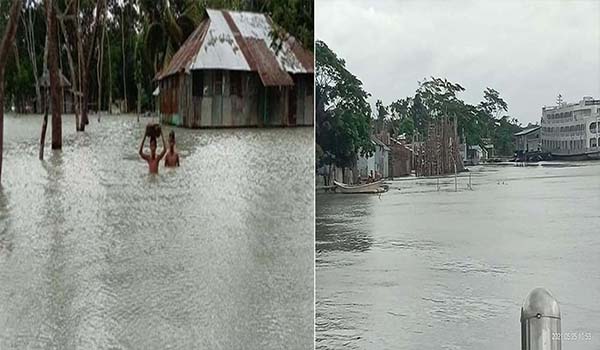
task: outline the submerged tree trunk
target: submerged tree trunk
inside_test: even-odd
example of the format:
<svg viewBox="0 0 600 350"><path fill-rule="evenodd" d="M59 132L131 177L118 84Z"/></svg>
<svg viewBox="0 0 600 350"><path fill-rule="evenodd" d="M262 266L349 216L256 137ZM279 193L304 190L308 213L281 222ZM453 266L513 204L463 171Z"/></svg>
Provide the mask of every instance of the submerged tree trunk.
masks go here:
<svg viewBox="0 0 600 350"><path fill-rule="evenodd" d="M52 115L52 149L62 149L62 119L61 121L62 106L61 79L59 75L58 49L57 40L56 15L52 0L46 0L47 24L48 52L49 84L50 88Z"/></svg>
<svg viewBox="0 0 600 350"><path fill-rule="evenodd" d="M19 17L21 10L21 0L14 0L11 6L7 25L6 23L5 31L0 44L0 178L1 180L3 153L3 140L4 118L4 75L9 51L15 39Z"/></svg>
<svg viewBox="0 0 600 350"><path fill-rule="evenodd" d="M83 45L81 29L80 16L76 16L75 24L76 26L76 32L77 58L78 62L77 66L78 72L77 76L79 89L76 97L78 102L80 113L80 118L76 127L76 131L83 131L81 127L84 123L82 122L83 116L83 98L82 100L83 90L82 67L84 59L83 56ZM80 2L81 1L77 0L77 4L75 13L78 14L80 13Z"/></svg>
<svg viewBox="0 0 600 350"><path fill-rule="evenodd" d="M46 94L45 92L46 100L44 104L45 108L40 139L40 141L39 160L43 160L44 151L45 139L47 129L48 119L48 96L49 94L47 88L46 90Z"/></svg>

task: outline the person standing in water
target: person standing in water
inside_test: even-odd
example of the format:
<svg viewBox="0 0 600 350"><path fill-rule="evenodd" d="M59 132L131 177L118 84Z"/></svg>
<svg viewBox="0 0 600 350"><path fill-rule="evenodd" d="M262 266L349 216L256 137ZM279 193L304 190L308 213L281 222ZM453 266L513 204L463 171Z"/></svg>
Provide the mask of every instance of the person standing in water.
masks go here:
<svg viewBox="0 0 600 350"><path fill-rule="evenodd" d="M180 166L179 156L177 152L175 150L175 135L173 130L169 134L169 146L168 151L165 158L165 162L164 163L165 167L176 167Z"/></svg>
<svg viewBox="0 0 600 350"><path fill-rule="evenodd" d="M150 137L150 154L145 154L143 151L144 144L148 133L145 134L139 149L139 154L141 158L147 161L149 168L149 172L153 174L158 174L159 163L161 159L165 156L167 150L166 145L164 138L164 136L161 131L160 134L163 145L163 150L157 157L156 153L157 143L156 136L152 135Z"/></svg>

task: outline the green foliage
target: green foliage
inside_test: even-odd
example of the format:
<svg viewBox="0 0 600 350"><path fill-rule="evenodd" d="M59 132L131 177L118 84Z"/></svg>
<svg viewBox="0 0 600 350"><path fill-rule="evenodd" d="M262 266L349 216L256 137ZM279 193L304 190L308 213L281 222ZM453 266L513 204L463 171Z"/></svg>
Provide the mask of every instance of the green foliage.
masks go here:
<svg viewBox="0 0 600 350"><path fill-rule="evenodd" d="M291 34L303 44L303 46L311 51L313 50L314 34L314 10L313 1L299 0L271 0L266 2L265 10L269 13L274 23L277 23L275 35L283 39L281 33L285 31ZM278 30L281 26L284 30ZM260 10L260 7L253 9Z"/></svg>
<svg viewBox="0 0 600 350"><path fill-rule="evenodd" d="M371 127L370 122L371 108L367 101L369 94L363 90L361 81L346 69L344 60L340 58L322 41L317 41L315 46L316 50L316 115L317 123L316 128L317 142L324 154L320 162L327 164L334 164L341 167L351 167L359 154L370 155L374 150L370 137Z"/></svg>
<svg viewBox="0 0 600 350"><path fill-rule="evenodd" d="M380 100L376 100L376 106L375 127L376 133L382 132L385 126L386 119L389 115L387 107L382 104L384 103Z"/></svg>
<svg viewBox="0 0 600 350"><path fill-rule="evenodd" d="M491 88L485 89L483 100L476 106L465 103L458 95L465 90L460 84L451 82L446 79L432 77L419 83L415 96L397 100L387 107L390 112L390 119L386 121L385 129L392 135L404 135L409 138L416 134L427 135L429 124L439 118L444 117L456 119L458 132L469 145L478 145L483 146L489 139L493 143L497 153L505 155L512 155L514 148L514 134L522 129L516 119L500 115L508 110L507 104L500 96L499 92ZM385 110L379 101L375 104L378 110Z"/></svg>
<svg viewBox="0 0 600 350"><path fill-rule="evenodd" d="M302 42L304 46L312 50L313 44L313 5L311 1L297 0L144 0L131 1L106 0L107 16L104 22L106 29L101 80L102 84L101 108L106 111L110 94L114 102L123 98L126 90L129 109L135 109L138 97L138 81L143 89L141 96L143 110L151 109L154 100L151 94L156 84L153 77L164 66L203 19L207 8L263 12L269 14L283 34L283 28ZM19 60L18 68L14 55L10 55L6 75L6 106L16 105L21 111L35 99L35 77L42 76L46 30L44 1L25 0L22 19L26 19L31 10L37 73L33 68L27 49L24 21L20 21L16 38ZM60 66L64 75L71 80L65 46L70 48L75 64L78 65L77 36L73 19L79 16L84 46L91 40L97 0L55 0L60 13L65 14L68 39L66 44L59 29ZM96 46L93 52L89 75L89 101L93 110L98 98L98 64L99 51ZM11 2L0 0L0 31L5 27ZM98 31L95 42L100 43L102 33ZM79 14L76 8L76 3L80 3Z"/></svg>

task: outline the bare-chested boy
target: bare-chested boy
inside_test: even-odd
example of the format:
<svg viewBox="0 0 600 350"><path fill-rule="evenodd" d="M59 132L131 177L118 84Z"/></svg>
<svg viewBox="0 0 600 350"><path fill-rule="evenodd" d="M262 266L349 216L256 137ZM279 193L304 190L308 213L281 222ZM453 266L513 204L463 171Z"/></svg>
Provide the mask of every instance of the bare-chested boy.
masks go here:
<svg viewBox="0 0 600 350"><path fill-rule="evenodd" d="M156 153L157 143L156 137L152 136L150 138L150 155L144 153L143 150L144 144L147 136L145 134L139 149L139 154L143 159L147 161L149 168L149 172L153 174L158 174L159 163L161 159L165 156L167 150L163 134L161 132L161 136L163 145L163 150L157 157Z"/></svg>
<svg viewBox="0 0 600 350"><path fill-rule="evenodd" d="M169 134L169 146L168 151L165 158L165 167L177 167L180 165L179 160L179 156L175 149L175 135L173 130Z"/></svg>

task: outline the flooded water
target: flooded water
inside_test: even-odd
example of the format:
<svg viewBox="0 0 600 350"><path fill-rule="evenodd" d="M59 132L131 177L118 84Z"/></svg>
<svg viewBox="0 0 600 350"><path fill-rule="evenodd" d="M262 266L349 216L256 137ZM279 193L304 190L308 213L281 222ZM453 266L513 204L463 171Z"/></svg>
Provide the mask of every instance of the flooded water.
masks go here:
<svg viewBox="0 0 600 350"><path fill-rule="evenodd" d="M439 192L436 180L394 181L389 192L380 197L369 195L317 195L316 345L321 349L520 349L520 308L525 297L533 288L541 286L549 289L558 300L562 314L562 333L584 333L579 340L563 340L563 349L600 349L600 178L600 163L549 164L533 167L478 167L472 169L472 190L467 190L468 176L458 180L458 192L454 192L454 179L442 179Z"/></svg>
<svg viewBox="0 0 600 350"><path fill-rule="evenodd" d="M307 349L313 346L314 209L313 150L312 128L220 130L176 130L181 168L165 171L161 162L160 175L149 175L147 165L136 155L147 118L140 123L130 116L104 117L99 124L93 117L85 133L75 133L73 117L64 117L62 152L52 152L49 147L50 129L45 162L37 159L41 117L7 117L5 127L5 156L0 197L0 349Z"/></svg>

